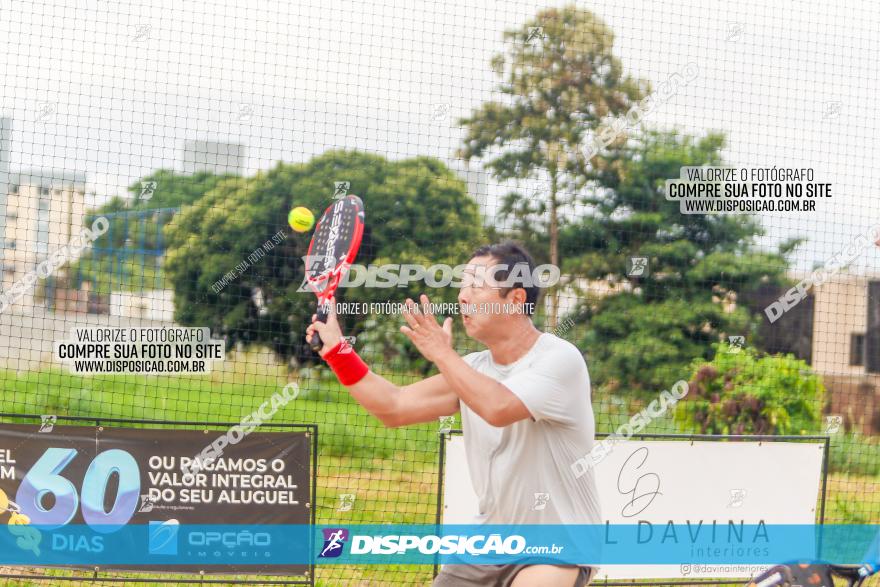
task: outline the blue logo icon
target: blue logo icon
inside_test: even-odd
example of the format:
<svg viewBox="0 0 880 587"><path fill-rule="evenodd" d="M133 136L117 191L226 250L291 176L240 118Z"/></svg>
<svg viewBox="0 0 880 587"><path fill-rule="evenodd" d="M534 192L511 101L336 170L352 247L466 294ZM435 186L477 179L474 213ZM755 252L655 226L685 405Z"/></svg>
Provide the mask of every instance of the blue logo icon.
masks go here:
<svg viewBox="0 0 880 587"><path fill-rule="evenodd" d="M149 521L149 554L154 555L178 555L179 520L173 519L161 522L155 521Z"/></svg>
<svg viewBox="0 0 880 587"><path fill-rule="evenodd" d="M349 537L349 531L346 529L337 528L335 529L322 529L324 537L324 544L321 552L318 558L334 558L338 557L342 554L344 545Z"/></svg>

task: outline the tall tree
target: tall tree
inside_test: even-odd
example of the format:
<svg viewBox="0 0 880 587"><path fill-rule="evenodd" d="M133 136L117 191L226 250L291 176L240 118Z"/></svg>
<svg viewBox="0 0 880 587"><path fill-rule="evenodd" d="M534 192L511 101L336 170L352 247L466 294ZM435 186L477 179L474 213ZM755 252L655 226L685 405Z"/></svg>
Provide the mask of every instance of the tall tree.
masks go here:
<svg viewBox="0 0 880 587"><path fill-rule="evenodd" d="M545 193L531 199L519 192L508 194L501 214L518 219L531 232L538 230L548 233L549 262L560 265L559 230L565 219L564 212L593 175L594 169L602 166L595 160L601 154L585 155L585 147L591 143L606 118L622 115L647 93L648 85L624 74L621 61L612 54L614 36L610 28L591 12L574 6L543 10L520 28L506 31L504 37L509 46L507 53L494 56L492 67L502 80L498 89L504 99L484 104L461 123L467 127L467 134L459 154L466 161L485 159L484 164L498 180L540 180L546 185ZM553 293L547 319L551 327L556 326L558 299Z"/></svg>
<svg viewBox="0 0 880 587"><path fill-rule="evenodd" d="M392 162L380 156L358 152L330 151L304 164L280 164L251 178L228 179L177 215L166 231L169 247L165 271L175 292L175 320L184 325L208 326L232 343L257 343L271 347L281 357L300 362L316 357L304 342L304 332L315 309L315 296L309 291L300 291L304 276L304 261L311 235L292 232L286 220L292 206L306 206L319 216L332 201L335 182L349 182L349 192L362 197L366 211L365 233L356 264L463 264L482 236L477 204L468 196L464 182L437 160L424 157ZM359 287L338 289L337 299L349 302L396 302L428 290L436 300L453 301L457 291L451 288L426 289L424 283L413 283L410 287L376 288ZM358 334L366 316L342 316L347 334ZM255 249L263 247L265 252L257 261L241 265ZM399 328L399 316L386 316L381 319ZM244 267L219 286L214 285L237 267ZM277 246L262 247L281 231Z"/></svg>
<svg viewBox="0 0 880 587"><path fill-rule="evenodd" d="M600 178L603 187L589 201L596 212L567 227L560 239L561 250L569 258L564 270L607 285L607 292L598 296L584 295L580 308L589 325L582 344L590 360L591 374L598 383L628 391L646 390L655 393L689 374L688 366L694 359L711 359L713 344L741 335L752 345L762 316L744 304L742 298L767 283L782 284L787 263L784 256L796 242L783 243L778 253L759 251L754 238L762 234L761 224L753 217L738 215L686 215L679 212L679 203L665 200L665 180L678 177L682 166L723 165L720 153L725 141L718 133L696 138L672 132L653 131L631 138ZM633 259L647 259L644 270L633 271Z"/></svg>

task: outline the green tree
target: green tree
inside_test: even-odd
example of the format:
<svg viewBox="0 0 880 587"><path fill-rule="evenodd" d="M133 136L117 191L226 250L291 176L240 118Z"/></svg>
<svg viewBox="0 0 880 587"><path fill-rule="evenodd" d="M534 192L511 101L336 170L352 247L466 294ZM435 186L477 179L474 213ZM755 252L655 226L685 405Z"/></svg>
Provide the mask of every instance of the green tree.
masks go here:
<svg viewBox="0 0 880 587"><path fill-rule="evenodd" d="M818 432L820 426L825 390L821 380L806 363L791 356L760 356L752 349L721 344L715 345L717 353L711 362L697 361L693 364L688 396L677 405L674 419L684 432L707 434L787 434L804 435Z"/></svg>
<svg viewBox="0 0 880 587"><path fill-rule="evenodd" d="M508 53L496 55L491 65L502 80L498 90L505 99L486 103L461 122L468 129L460 154L466 161L483 158L485 167L499 180L539 180L547 184L546 192L530 198L519 192L512 192L505 200L501 214L515 219L526 235L546 234L549 262L560 266L559 231L565 220L564 211L575 203L576 196L598 169L603 167L599 154L588 158L584 153L605 120L623 114L647 93L648 85L625 75L620 61L613 53L614 35L610 28L591 12L573 6L543 10L520 28L506 31L504 38L510 44ZM556 327L557 301L554 293L548 313L549 326ZM531 244L541 241L530 237L523 239Z"/></svg>
<svg viewBox="0 0 880 587"><path fill-rule="evenodd" d="M565 271L605 285L607 292L599 296L583 291L579 314L590 323L582 343L588 355L593 379L613 390L657 392L686 375L689 364L696 358L710 359L713 345L729 336L743 336L748 344L756 344L755 333L762 316L736 300L764 283L782 283L787 264L784 255L794 244L786 242L777 253L759 251L754 238L762 234L762 227L754 217L727 215L686 215L680 213L678 203L665 200L665 179L678 177L682 166L722 165L723 136L714 133L698 139L673 132L649 132L628 141L600 177L602 188L586 201L594 212L568 227L561 237L559 246L568 260ZM627 268L633 258L647 258L647 266L642 276Z"/></svg>
<svg viewBox="0 0 880 587"><path fill-rule="evenodd" d="M302 361L315 358L302 339L315 307L315 297L310 291L300 291L304 275L304 262L311 234L293 233L287 223L287 212L294 206L306 206L319 216L332 201L335 181L348 181L350 192L362 197L366 211L365 234L356 264L389 263L459 264L465 261L482 236L477 204L467 195L464 183L439 161L425 157L393 162L376 155L332 150L304 164L281 164L252 178L226 180L179 214L165 232L169 243L166 271L175 292L175 320L185 325L209 326L232 342L268 344L280 357ZM425 291L440 301L453 301L457 291L448 287L436 292L420 282L406 288L339 288L338 301L359 302L398 301ZM214 290L214 284L280 231L284 238L225 285ZM365 316L343 316L344 331L358 335ZM390 315L382 320L397 329L400 317Z"/></svg>
<svg viewBox="0 0 880 587"><path fill-rule="evenodd" d="M107 216L110 223L108 231L96 240L92 249L73 265L70 274L78 281L91 281L94 291L108 294L111 290L130 289L161 289L164 285L164 275L162 271L162 255L166 245L164 241L164 228L174 217L174 209L192 204L220 183L235 176L230 174L218 175L208 172L183 174L168 170L158 170L129 186L130 199L115 197L89 214L87 220L89 226L98 216Z"/></svg>
<svg viewBox="0 0 880 587"><path fill-rule="evenodd" d="M93 218L103 214L126 212L144 212L161 209L178 208L192 204L223 181L237 176L230 174L217 175L206 171L189 174L184 174L169 170L158 170L128 186L130 198L126 200L118 197L114 198L96 210L91 216ZM126 242L139 248L150 249L164 248L162 229L171 220L173 213L167 212L161 214L129 215L127 219L124 214L114 218L108 231L99 241L98 246L118 248L125 246ZM135 220L144 217L144 221Z"/></svg>

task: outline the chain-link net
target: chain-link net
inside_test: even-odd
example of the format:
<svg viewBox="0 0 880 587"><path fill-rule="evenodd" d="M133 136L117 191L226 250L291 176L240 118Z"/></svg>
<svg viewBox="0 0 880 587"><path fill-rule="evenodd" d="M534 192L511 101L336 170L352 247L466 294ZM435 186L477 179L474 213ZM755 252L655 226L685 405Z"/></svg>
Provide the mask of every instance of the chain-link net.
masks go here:
<svg viewBox="0 0 880 587"><path fill-rule="evenodd" d="M388 427L356 402L304 340L317 300L303 280L313 222L336 199L354 193L364 201L367 225L355 265L336 294L342 332L373 372L402 388L439 372L401 332L404 300L425 294L454 320L452 345L460 356L486 348L462 327L457 269L479 246L511 239L522 244L540 267L533 324L576 345L588 363L597 432L613 433L680 379L689 382L689 396L639 429L640 434L829 436L824 523L880 523L880 211L876 194L875 52L880 14L875 6L802 3L787 7L751 2L709 8L696 2L543 5L526 2L232 2L134 3L0 0L3 76L0 99L0 413L193 422L238 422L293 381L300 392L259 429L278 432L273 423L314 424L318 430L316 524L433 524L438 517L440 434L462 427L457 414L412 426ZM123 366L91 349L64 356L63 345L88 331L168 331L202 328L225 349L222 358L133 357ZM429 585L431 566L324 566L315 569L318 585ZM3 572L28 576L42 568L2 568Z"/></svg>

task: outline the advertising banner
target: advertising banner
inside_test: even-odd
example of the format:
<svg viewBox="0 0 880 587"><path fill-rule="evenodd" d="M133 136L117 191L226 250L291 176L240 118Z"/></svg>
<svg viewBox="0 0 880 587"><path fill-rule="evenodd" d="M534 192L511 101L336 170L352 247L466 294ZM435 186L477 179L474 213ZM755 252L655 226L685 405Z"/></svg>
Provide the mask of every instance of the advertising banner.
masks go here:
<svg viewBox="0 0 880 587"><path fill-rule="evenodd" d="M0 424L0 523L4 541L18 547L20 564L80 566L107 560L101 569L141 569L192 572L299 575L308 571L308 565L276 564L280 561L309 560L291 555L293 550L311 551L309 527L312 519L311 442L307 431L248 433L240 427L219 431L44 425ZM291 526L304 529L295 536L288 530Z"/></svg>
<svg viewBox="0 0 880 587"><path fill-rule="evenodd" d="M759 524L803 528L816 522L821 485L825 443L813 441L739 441L735 442L654 440L618 441L594 467L603 525L636 525L637 535L631 544L644 554L658 547L665 553L671 544L687 546L688 557L677 556L674 564L608 564L602 567L599 577L611 579L747 577L779 561L755 531ZM467 524L477 515L477 498L472 488L462 435L450 436L445 448L443 524ZM736 545L728 551L716 547L733 531ZM535 508L554 499L552 494L535 495ZM602 542L618 540L612 531ZM712 559L726 564L712 565ZM747 559L749 564L733 564ZM751 526L751 534L742 530ZM710 544L702 544L708 535Z"/></svg>

